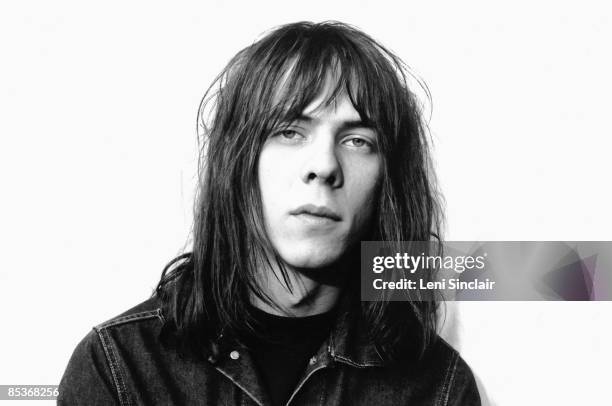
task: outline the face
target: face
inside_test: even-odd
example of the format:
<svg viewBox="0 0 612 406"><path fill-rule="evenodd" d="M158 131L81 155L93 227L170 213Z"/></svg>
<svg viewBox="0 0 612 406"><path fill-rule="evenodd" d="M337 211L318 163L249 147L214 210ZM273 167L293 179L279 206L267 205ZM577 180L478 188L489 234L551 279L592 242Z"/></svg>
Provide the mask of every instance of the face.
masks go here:
<svg viewBox="0 0 612 406"><path fill-rule="evenodd" d="M368 226L375 207L377 190L380 182L382 161L377 146L377 135L375 130L364 125L347 96L339 96L334 103L325 106L320 97L305 108L300 117L289 125L271 133L264 145L259 158L258 175L267 234L277 252L286 264L295 268L321 268L332 264L342 256L349 246L358 241Z"/></svg>

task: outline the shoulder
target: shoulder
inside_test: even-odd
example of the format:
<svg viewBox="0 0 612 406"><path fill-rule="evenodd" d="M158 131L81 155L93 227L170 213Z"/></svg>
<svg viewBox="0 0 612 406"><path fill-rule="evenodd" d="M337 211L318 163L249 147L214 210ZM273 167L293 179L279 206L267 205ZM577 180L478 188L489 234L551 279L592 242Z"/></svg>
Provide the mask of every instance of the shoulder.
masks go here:
<svg viewBox="0 0 612 406"><path fill-rule="evenodd" d="M138 325L149 322L164 322L164 318L162 313L160 300L155 296L147 300L116 316L108 320L93 327L93 331L98 331L113 329L125 325Z"/></svg>
<svg viewBox="0 0 612 406"><path fill-rule="evenodd" d="M162 326L164 320L161 311L159 299L153 297L110 319L94 326L84 338L80 341L75 350L73 356L97 353L104 354L107 350L104 344L106 335L112 334L116 337L116 333L125 330L139 330L144 333L147 330L153 331ZM134 338L134 334L130 335Z"/></svg>
<svg viewBox="0 0 612 406"><path fill-rule="evenodd" d="M152 335L161 325L160 321L163 320L157 299L152 298L109 320L94 327L79 343L74 350L63 375L59 387L58 404L114 404L123 402L125 395L125 384L124 379L118 368L118 347L132 346L137 345L144 337Z"/></svg>
<svg viewBox="0 0 612 406"><path fill-rule="evenodd" d="M160 336L164 323L164 319L158 298L153 297L110 319L93 327L92 331L83 341L94 340L94 339L100 343L111 366L116 352L135 351L137 354L145 345L150 348L158 345Z"/></svg>
<svg viewBox="0 0 612 406"><path fill-rule="evenodd" d="M160 304L157 298L151 298L116 316L93 327L85 337L77 345L69 361L60 383L58 404L73 404L83 400L82 395L87 392L87 400L98 399L100 404L109 404L119 402L124 394L121 390L125 385L123 376L120 372L120 352L138 350L146 343L150 345L155 342L163 324L163 317L161 313Z"/></svg>
<svg viewBox="0 0 612 406"><path fill-rule="evenodd" d="M424 369L433 374L438 374L440 381L438 396L438 404L443 405L480 405L481 403L474 375L470 367L467 363L453 347L438 335L436 339L432 344L427 352L421 362L425 365Z"/></svg>
<svg viewBox="0 0 612 406"><path fill-rule="evenodd" d="M131 357L138 358L144 354L145 350L157 352L161 350L160 338L164 327L164 319L158 298L153 297L110 319L93 327L92 331L86 336L80 345L88 346L90 341L95 341L97 346L101 347L111 371L117 369L120 358Z"/></svg>

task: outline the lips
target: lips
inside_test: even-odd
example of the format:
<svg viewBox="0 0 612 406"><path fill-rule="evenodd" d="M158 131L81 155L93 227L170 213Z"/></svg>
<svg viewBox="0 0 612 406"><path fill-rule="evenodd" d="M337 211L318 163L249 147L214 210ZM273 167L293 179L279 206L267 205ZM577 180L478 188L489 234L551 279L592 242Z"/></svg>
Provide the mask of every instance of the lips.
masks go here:
<svg viewBox="0 0 612 406"><path fill-rule="evenodd" d="M341 216L329 208L325 206L316 206L311 204L307 204L301 206L294 210L289 213L292 215L300 215L304 214L328 219L335 221L341 221Z"/></svg>

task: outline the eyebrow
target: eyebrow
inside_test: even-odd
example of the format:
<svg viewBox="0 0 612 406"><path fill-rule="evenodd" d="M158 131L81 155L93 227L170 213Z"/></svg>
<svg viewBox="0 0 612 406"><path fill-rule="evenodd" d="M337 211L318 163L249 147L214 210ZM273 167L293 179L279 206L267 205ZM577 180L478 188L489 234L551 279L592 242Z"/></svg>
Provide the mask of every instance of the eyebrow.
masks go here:
<svg viewBox="0 0 612 406"><path fill-rule="evenodd" d="M338 127L338 131L343 131L351 129L360 128L370 129L374 130L375 128L373 123L368 120L364 120L360 118L355 120L340 121L340 125ZM295 117L293 121L303 121L309 123L318 121L318 119L308 115L300 114Z"/></svg>

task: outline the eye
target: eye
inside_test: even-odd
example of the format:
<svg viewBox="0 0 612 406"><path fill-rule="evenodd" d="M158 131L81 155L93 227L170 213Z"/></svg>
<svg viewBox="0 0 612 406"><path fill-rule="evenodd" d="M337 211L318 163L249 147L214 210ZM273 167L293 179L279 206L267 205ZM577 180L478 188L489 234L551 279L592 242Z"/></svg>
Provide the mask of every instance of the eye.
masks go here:
<svg viewBox="0 0 612 406"><path fill-rule="evenodd" d="M303 129L292 126L287 127L282 127L271 133L269 137L270 140L281 144L288 145L295 145L303 143L306 139L307 136Z"/></svg>
<svg viewBox="0 0 612 406"><path fill-rule="evenodd" d="M374 144L370 141L363 138L357 137L351 137L344 140L343 143L351 147L358 148L372 148Z"/></svg>
<svg viewBox="0 0 612 406"><path fill-rule="evenodd" d="M300 136L300 135L297 131L290 129L287 129L280 131L276 134L281 137L289 140L294 139Z"/></svg>

